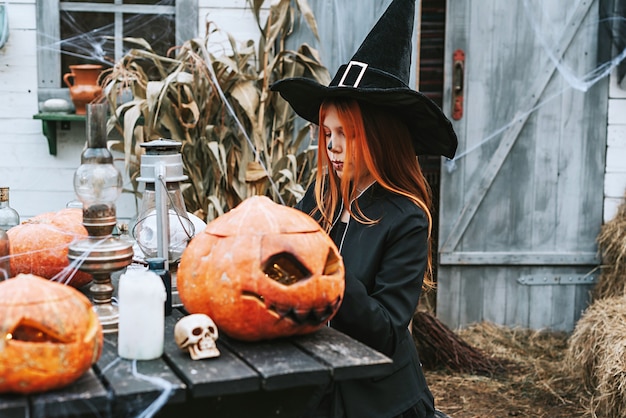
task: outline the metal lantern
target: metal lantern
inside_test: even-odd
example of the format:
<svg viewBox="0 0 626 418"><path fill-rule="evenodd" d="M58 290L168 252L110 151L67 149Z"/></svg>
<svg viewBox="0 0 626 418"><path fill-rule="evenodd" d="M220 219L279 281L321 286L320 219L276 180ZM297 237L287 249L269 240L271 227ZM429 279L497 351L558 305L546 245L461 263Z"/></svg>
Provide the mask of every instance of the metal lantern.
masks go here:
<svg viewBox="0 0 626 418"><path fill-rule="evenodd" d="M180 142L162 139L140 144L147 151L141 158L140 176L137 180L146 184L136 223L132 229L133 237L146 258L158 257L167 260L166 270L171 263L176 263L180 260L183 251L194 234L194 224L190 219L185 207L180 184L188 178L183 172L182 156L179 151L181 146Z"/></svg>
<svg viewBox="0 0 626 418"><path fill-rule="evenodd" d="M90 290L93 303L105 333L117 331L119 313L117 307L111 303L114 289L110 273L124 268L130 264L134 253L130 242L114 237L112 233L116 224L116 211L115 202L122 190L122 176L114 165L112 155L106 146L106 120L108 105L104 104L87 104L87 147L81 155L81 164L74 175L74 186L77 196L83 205L83 224L88 232L88 238L70 244L67 258L78 264L78 269L91 274L94 278Z"/></svg>

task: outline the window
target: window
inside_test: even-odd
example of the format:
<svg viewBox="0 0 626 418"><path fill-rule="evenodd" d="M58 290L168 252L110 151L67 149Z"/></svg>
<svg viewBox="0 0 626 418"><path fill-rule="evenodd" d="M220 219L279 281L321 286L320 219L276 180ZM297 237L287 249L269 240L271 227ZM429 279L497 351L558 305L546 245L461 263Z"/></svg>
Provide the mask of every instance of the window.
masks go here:
<svg viewBox="0 0 626 418"><path fill-rule="evenodd" d="M170 47L197 36L198 32L198 0L85 0L37 0L38 94L40 102L52 97L63 97L69 99L69 92L62 80L63 74L69 72L69 65L81 63L94 63L103 64L117 62L132 45L125 45L122 39L126 37L145 38L158 53L163 53Z"/></svg>

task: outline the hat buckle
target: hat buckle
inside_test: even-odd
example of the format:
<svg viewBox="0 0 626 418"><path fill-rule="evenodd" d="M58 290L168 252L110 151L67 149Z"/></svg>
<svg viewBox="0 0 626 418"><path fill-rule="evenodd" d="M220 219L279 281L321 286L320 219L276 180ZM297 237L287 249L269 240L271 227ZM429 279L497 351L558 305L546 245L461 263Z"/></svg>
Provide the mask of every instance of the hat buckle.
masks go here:
<svg viewBox="0 0 626 418"><path fill-rule="evenodd" d="M348 87L357 88L361 81L364 75L367 68L368 68L368 64L362 62L351 60L345 70L338 84L338 87ZM344 84L345 81L350 71L353 66L360 67L359 73L353 85Z"/></svg>

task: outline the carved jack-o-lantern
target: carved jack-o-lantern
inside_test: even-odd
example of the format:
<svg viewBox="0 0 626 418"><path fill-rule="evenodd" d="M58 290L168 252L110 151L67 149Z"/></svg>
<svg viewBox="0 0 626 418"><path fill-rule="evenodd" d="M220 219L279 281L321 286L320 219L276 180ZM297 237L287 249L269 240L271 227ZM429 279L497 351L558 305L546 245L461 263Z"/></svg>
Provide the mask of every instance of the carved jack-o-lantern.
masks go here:
<svg viewBox="0 0 626 418"><path fill-rule="evenodd" d="M62 387L74 382L97 361L101 353L103 341L102 328L89 300L76 289L31 274L20 274L13 278L0 282L0 393L34 393Z"/></svg>
<svg viewBox="0 0 626 418"><path fill-rule="evenodd" d="M204 231L195 236L184 251L177 274L178 292L185 308L192 313L203 313L209 315L224 334L237 339L251 341L313 332L325 324L336 312L342 300L345 286L343 261L334 243L313 219L296 209L276 204L266 197L256 196L247 199L234 209L209 223Z"/></svg>
<svg viewBox="0 0 626 418"><path fill-rule="evenodd" d="M11 274L16 275L22 273L36 275L50 280L69 266L68 252L69 246L74 241L87 238L88 234L86 229L83 225L82 209L76 208L67 208L52 212L48 212L37 215L8 230L7 234L9 238L10 252L10 262ZM68 277L72 276L68 284L76 287L80 287L90 282L93 278L90 274L80 271L68 272Z"/></svg>

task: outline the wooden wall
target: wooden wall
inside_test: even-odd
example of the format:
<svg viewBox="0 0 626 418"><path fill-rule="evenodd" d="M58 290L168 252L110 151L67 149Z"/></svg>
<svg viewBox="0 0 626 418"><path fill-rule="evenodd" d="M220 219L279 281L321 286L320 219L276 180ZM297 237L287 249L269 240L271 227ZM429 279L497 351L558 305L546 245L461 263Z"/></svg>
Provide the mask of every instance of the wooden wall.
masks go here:
<svg viewBox="0 0 626 418"><path fill-rule="evenodd" d="M442 171L438 291L437 315L452 328L486 320L509 326L571 330L586 305L595 270L600 262L595 242L603 220L603 190L607 140L608 76L587 84L584 76L608 60L607 42L600 39L598 1L576 0L567 8L556 2L524 2L504 3L493 0L449 0L448 5L447 69L452 68L452 51L459 49L465 52L463 117L453 122L459 136L459 156L455 161L455 168ZM443 108L449 108L451 100L449 94Z"/></svg>
<svg viewBox="0 0 626 418"><path fill-rule="evenodd" d="M618 206L624 203L624 199L626 192L626 89L619 86L617 82L617 73L613 71L610 78L610 83L608 107L607 144L607 149L606 168L604 186L604 214L603 218L604 222L611 220L615 216Z"/></svg>

